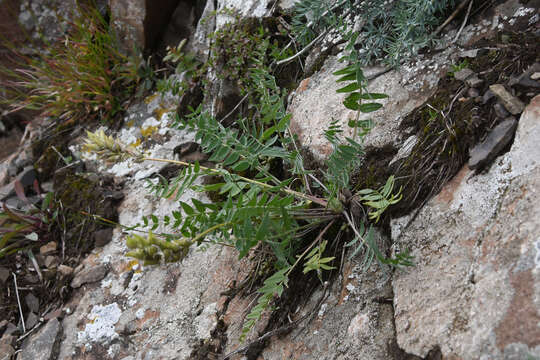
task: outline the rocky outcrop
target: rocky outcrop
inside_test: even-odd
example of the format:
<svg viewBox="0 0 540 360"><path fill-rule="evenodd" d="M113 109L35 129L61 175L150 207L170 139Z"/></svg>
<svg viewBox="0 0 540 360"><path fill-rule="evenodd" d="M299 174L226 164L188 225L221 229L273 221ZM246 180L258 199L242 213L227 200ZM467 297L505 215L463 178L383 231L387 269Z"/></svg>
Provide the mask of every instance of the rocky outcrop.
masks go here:
<svg viewBox="0 0 540 360"><path fill-rule="evenodd" d="M415 219L403 218L394 221L392 236L397 246L410 248L417 261L415 268L395 273L393 279L395 317L398 345L406 351L423 357L437 345L445 358L478 359L523 359L540 355L540 304L539 249L540 219L539 196L540 178L540 151L534 144L540 135L540 96L535 96L520 118L515 141L510 151L496 160L487 173L475 175L465 167L446 187L419 212Z"/></svg>
<svg viewBox="0 0 540 360"><path fill-rule="evenodd" d="M182 1L176 0L166 0L157 2L141 0L110 0L109 3L111 11L112 23L125 52L131 52L136 48L140 50L151 49L158 45L160 37L164 35L166 29L173 14L180 16L185 19L190 19L189 13L174 13L180 2L184 5Z"/></svg>
<svg viewBox="0 0 540 360"><path fill-rule="evenodd" d="M540 136L540 96L533 97L520 117L517 109L503 136L494 130L495 143L481 162L486 171L477 173L466 166L433 198L419 210L391 221L391 239L382 231L377 235L381 243L394 245L386 251L410 249L416 266L394 272L372 264L366 271L361 256L351 258L345 253L339 275L306 295L280 320L293 326L268 334L273 319L268 311L243 344L238 341L245 318L255 301L254 289L239 293L238 288L258 266L247 258L239 262L234 249L207 243L204 253L193 248L181 263L145 267L126 257L125 235L121 226L93 238L99 244L76 270L63 265L57 270L75 278L67 284L74 295L64 307L64 320L51 319L25 340L20 357L35 358L42 355L59 359L215 359L231 353L230 359L377 359L483 359L526 359L540 356L540 210L539 203L540 171L538 140ZM179 38L191 37L188 48L204 59L210 47L206 36L231 18L222 12L212 17L213 11L234 7L244 16L263 17L271 12L273 1L208 1L204 4L185 1L159 2L159 14L149 8L151 2L111 0L113 18L127 47L154 47L159 36L166 33L165 42L173 43ZM369 91L389 94L382 111L370 114L375 128L364 138L364 145L373 149L393 148L396 164L408 157L420 139L403 128L403 119L433 94L440 78L447 75L448 67L464 53L455 45L370 79ZM323 134L333 118L345 126L354 114L343 106L333 72L343 67L337 56L328 56L321 69L302 81L289 101L288 111L292 114L291 127L304 150L312 153L320 162L332 151ZM144 149L151 158L176 158L178 148L195 141L193 133L171 128L180 97L153 95L127 109L124 127L115 134L123 143ZM87 167L121 180L125 196L118 208L118 221L126 227L137 226L143 216L161 218L181 208L176 198L157 198L146 187L156 173L170 179L180 168L155 162L122 161L112 165L96 164L92 155L83 155ZM485 74L469 71L455 77L475 91L468 96L482 102L479 90ZM467 27L458 43L467 44L488 28L496 32L500 23ZM207 104L234 93L232 86L216 80ZM203 194L188 192L180 195L180 200L205 199ZM0 344L7 354L14 353L11 337ZM518 97L509 90L500 101L510 107L509 96ZM213 106L214 114L226 114L225 106ZM537 71L531 71L527 79L518 78L515 82L532 81ZM381 69L366 69L365 75L371 77ZM288 7L293 1L279 1L276 6ZM0 274L0 282L8 281L11 274ZM509 11L516 14L515 1L510 1ZM34 298L26 301L29 308L36 308ZM515 140L508 150L518 118ZM72 153L80 154L78 146L71 146ZM146 27L160 22L159 30ZM233 98L227 106L235 105L240 98ZM161 225L153 231L167 231ZM264 341L254 342L264 334Z"/></svg>

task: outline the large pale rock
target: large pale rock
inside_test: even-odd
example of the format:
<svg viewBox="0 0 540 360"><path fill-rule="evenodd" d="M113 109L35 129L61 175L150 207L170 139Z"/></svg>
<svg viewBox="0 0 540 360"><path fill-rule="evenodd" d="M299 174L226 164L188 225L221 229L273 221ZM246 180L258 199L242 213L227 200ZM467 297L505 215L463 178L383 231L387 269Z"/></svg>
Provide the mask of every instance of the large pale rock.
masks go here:
<svg viewBox="0 0 540 360"><path fill-rule="evenodd" d="M57 319L51 320L42 328L36 333L27 338L24 342L20 353L17 358L19 360L47 360L52 359L54 347L58 340L58 336L61 332L61 325Z"/></svg>
<svg viewBox="0 0 540 360"><path fill-rule="evenodd" d="M348 125L349 120L355 120L356 112L348 109L343 105L343 100L348 95L335 92L340 88L346 85L346 83L337 83L338 76L332 74L336 71L342 69L345 65L339 62L336 57L330 57L319 72L301 82L287 110L292 113L291 129L298 137L300 144L310 150L317 160L324 160L332 153L332 146L323 135L333 120L337 120L344 130L343 136L352 137L354 131ZM402 119L414 109L423 103L428 97L430 92L423 88L415 89L402 84L404 79L398 71L391 71L370 81L368 87L369 92L384 93L390 97L379 101L385 106L381 110L368 114L361 114L359 120L373 119L374 124L373 129L364 139L365 146L383 147L388 145L397 146L401 140L396 135ZM382 69L379 68L370 68L365 70L365 74L368 78ZM433 83L426 87L430 89Z"/></svg>
<svg viewBox="0 0 540 360"><path fill-rule="evenodd" d="M157 45L159 38L163 33L167 27L174 11L180 1L176 0L149 1L141 0L109 0L113 26L115 30L122 48L126 52L131 52L135 48L142 50L151 48Z"/></svg>
<svg viewBox="0 0 540 360"><path fill-rule="evenodd" d="M416 258L416 267L395 274L393 280L396 331L398 344L406 351L423 357L436 346L440 347L444 359L522 359L538 357L540 353L540 208L540 150L536 144L540 135L540 96L536 96L521 116L515 140L510 152L495 161L488 173L475 176L465 166L439 194L427 204L407 227L398 228L397 224L407 221L394 221L393 239L401 247L409 247Z"/></svg>
<svg viewBox="0 0 540 360"><path fill-rule="evenodd" d="M232 12L236 12L243 17L256 17L260 18L266 15L272 6L273 1L267 0L219 0L217 3L217 8L216 25L217 29L221 28L225 23L230 22L235 18L228 13Z"/></svg>

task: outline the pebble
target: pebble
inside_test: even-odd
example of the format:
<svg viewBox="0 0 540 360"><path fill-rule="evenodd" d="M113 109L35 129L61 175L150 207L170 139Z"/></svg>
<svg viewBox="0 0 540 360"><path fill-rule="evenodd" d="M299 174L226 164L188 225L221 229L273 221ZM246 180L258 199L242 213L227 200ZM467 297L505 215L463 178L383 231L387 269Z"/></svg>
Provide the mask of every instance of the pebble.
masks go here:
<svg viewBox="0 0 540 360"><path fill-rule="evenodd" d="M84 284L97 282L104 278L108 271L106 265L101 264L93 267L86 268L75 275L75 278L72 280L71 285L72 288L78 288Z"/></svg>
<svg viewBox="0 0 540 360"><path fill-rule="evenodd" d="M515 118L511 117L498 124L488 135L486 139L481 143L473 147L470 151L470 158L468 164L469 168L478 170L481 169L487 165L509 144L513 137L518 123Z"/></svg>
<svg viewBox="0 0 540 360"><path fill-rule="evenodd" d="M503 85L499 84L495 84L488 87L501 101L504 106L511 114L516 115L522 113L526 105L520 100L507 91Z"/></svg>

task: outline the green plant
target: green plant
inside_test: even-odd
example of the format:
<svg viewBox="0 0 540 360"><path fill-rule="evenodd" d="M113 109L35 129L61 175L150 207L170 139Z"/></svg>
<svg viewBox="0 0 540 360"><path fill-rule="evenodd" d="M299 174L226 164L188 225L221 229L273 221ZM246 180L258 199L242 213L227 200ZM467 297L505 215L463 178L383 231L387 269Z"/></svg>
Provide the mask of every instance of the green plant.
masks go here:
<svg viewBox="0 0 540 360"><path fill-rule="evenodd" d="M133 91L141 77L141 73L145 68L142 58L125 56L119 50L115 38L104 19L96 9L78 10L83 14L71 23L67 34L63 40L53 44L48 44L47 49L34 55L24 55L11 47L13 60L17 65L15 70L4 68L0 69L10 80L5 82L6 94L1 101L9 105L13 112L23 108L41 111L44 115L56 117L64 121L86 121L90 119L112 120L123 108L123 103Z"/></svg>
<svg viewBox="0 0 540 360"><path fill-rule="evenodd" d="M451 0L434 1L428 0L413 0L391 1L382 0L356 1L301 0L296 4L294 16L292 22L294 35L299 43L305 46L319 34L337 28L343 33L347 33L353 21L362 25L356 46L359 51L359 61L363 65L381 61L392 66L397 66L403 61L415 55L420 49L429 45L433 40L432 34L434 29L440 22L444 14L455 5L455 1ZM350 20L342 20L350 15Z"/></svg>
<svg viewBox="0 0 540 360"><path fill-rule="evenodd" d="M449 76L454 77L456 72L458 72L468 67L469 65L469 63L467 59L465 59L458 64L453 64L451 65L451 69L448 73Z"/></svg>
<svg viewBox="0 0 540 360"><path fill-rule="evenodd" d="M187 39L183 39L176 47L167 47L167 54L163 59L163 61L175 65L174 71L174 75L161 79L157 83L157 91L163 94L170 91L174 95L179 95L188 89L191 83L200 76L199 68L200 64L193 54L187 54L182 51Z"/></svg>
<svg viewBox="0 0 540 360"><path fill-rule="evenodd" d="M36 247L45 243L49 238L57 217L58 213L53 207L54 199L53 193L48 193L44 198L40 207L30 206L28 211L23 212L11 209L4 203L0 212L0 259L18 252ZM29 203L19 183L16 187L17 194L21 201Z"/></svg>
<svg viewBox="0 0 540 360"><path fill-rule="evenodd" d="M241 259L257 246L272 249L275 273L267 279L259 290L260 299L247 318L242 337L246 335L275 297L281 295L291 273L302 263L305 272L316 271L320 277L321 272L332 268L333 257L324 255L330 243L334 248L340 244L324 238L331 226L340 221L353 231L357 252L376 245L367 241L357 228L364 221L350 212L350 200L345 195L349 187L350 174L359 163L360 142L346 138L347 143L341 144L340 129L335 123L327 133L336 150L329 159L324 179L316 179L311 172L305 170L302 156L295 148L292 138L283 136L288 132L289 115L285 112L282 98L272 76L267 71L256 68L251 70L250 86L256 86L260 103L256 105L263 116L256 122L238 118L235 127L226 128L217 120L199 108L184 119L178 119L177 126L193 131L204 152L210 155L209 161L216 163L216 167L210 168L175 160L153 159L137 153L102 133L88 135L87 148L107 159L117 159L121 156L132 156L139 160L164 161L183 165L184 169L174 178L168 181L164 178L149 184L151 191L162 197L180 196L186 189L202 192L216 192L221 198L213 202L204 202L193 198L190 203L180 201L181 212L176 211L161 219L153 215L141 225L156 229L159 224L168 226L178 233L165 235L163 240L153 235L128 237L130 255L148 264L181 260L190 248L207 242L224 243L236 248ZM384 189L365 191L356 202L373 210L373 219L378 220L382 212L391 204L399 201L399 196L391 194L394 180L390 179ZM279 176L272 171L272 163L277 161L288 171L290 176ZM411 264L399 256L383 263L398 266ZM209 175L220 179L216 183L202 184L196 180ZM316 239L305 245L306 234L320 229ZM310 194L307 182L319 186L319 195ZM377 253L377 259L387 259L379 250L371 249L369 253ZM358 93L363 94L360 86Z"/></svg>

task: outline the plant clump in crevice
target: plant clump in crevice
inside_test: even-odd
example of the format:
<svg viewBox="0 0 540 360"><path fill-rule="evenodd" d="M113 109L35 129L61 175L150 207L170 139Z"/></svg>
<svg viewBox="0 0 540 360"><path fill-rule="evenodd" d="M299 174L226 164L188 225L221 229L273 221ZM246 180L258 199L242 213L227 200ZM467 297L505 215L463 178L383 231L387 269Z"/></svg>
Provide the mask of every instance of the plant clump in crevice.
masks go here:
<svg viewBox="0 0 540 360"><path fill-rule="evenodd" d="M496 96L489 96L489 86L495 84L507 84L510 79L518 77L532 64L539 61L538 46L539 36L531 32L501 32L494 40L483 40L473 46L480 49L476 58L468 59L464 64L480 76L484 83L476 89L481 96L470 96L468 92L469 88L461 81L456 80L451 73L440 81L437 92L421 107L417 109L402 122L401 130L413 128L407 135L416 135L418 140L411 152L405 159L393 166L400 184L403 188L404 200L391 210L392 217L403 215L420 206L437 193L463 166L468 161L470 149L485 138L489 131L505 119L497 115L494 105L497 101ZM514 86L517 90L516 96L527 104L530 100L536 89L518 86Z"/></svg>

